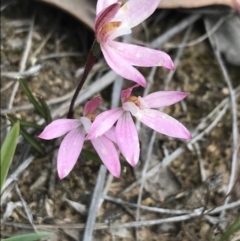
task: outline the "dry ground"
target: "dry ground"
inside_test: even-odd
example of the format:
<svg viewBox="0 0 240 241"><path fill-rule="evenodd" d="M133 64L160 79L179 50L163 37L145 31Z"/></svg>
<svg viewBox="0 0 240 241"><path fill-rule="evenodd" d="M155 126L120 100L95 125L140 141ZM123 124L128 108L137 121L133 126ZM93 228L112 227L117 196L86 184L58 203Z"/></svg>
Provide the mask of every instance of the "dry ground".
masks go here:
<svg viewBox="0 0 240 241"><path fill-rule="evenodd" d="M163 44L161 48L169 53L176 62L177 68L173 75L162 68L153 69L145 68L140 69L149 80L150 92L164 89L188 91L190 95L181 103L163 110L183 123L193 134L193 141L188 142L171 138L157 134L151 145L152 132L144 127L139 128L142 151L140 163L134 170L122 159L122 174L119 179L113 178L108 174L104 177L104 170L99 174L100 164L81 156L71 174L63 180L59 180L56 171L56 159L58 140L54 142L43 142L46 152L44 156L39 155L24 139L20 140L10 173L18 176L9 185L2 195L2 215L1 238L37 230L54 232L53 240L83 240L84 225L90 215L88 212L96 184L96 180L104 182L104 196L100 196L102 204L95 208L97 216L92 240L141 240L145 241L170 240L218 240L224 230L239 214L239 205L223 212L227 206L224 204L231 174L233 142L233 131L232 105L229 100L230 92L208 39L192 47L178 48L168 48L172 44L178 45L183 41L190 42L205 33L201 18L190 28L185 29ZM78 81L94 36L93 32L77 21L59 10L37 2L20 0L2 10L1 23L1 137L5 136L8 123L5 115L12 112L19 118L30 121L42 121L16 83L20 71L34 94L50 101L49 105L54 118L65 116L67 111L66 106ZM108 72L109 68L101 56L92 72L82 92L85 96L77 105L75 115L80 115L84 101L94 96L101 95L103 99L102 110L117 105L121 80ZM138 27L127 41L149 43L189 16L185 13L174 11L159 11L143 26ZM233 87L235 91L237 103L236 111L239 119L240 108L239 96L240 92L239 85L240 81L239 68L225 63ZM240 201L240 182L234 178L234 185L229 203ZM140 175L151 167L153 174L143 182ZM140 210L129 204L144 204ZM23 57L28 44L29 50L26 61ZM129 86L131 82L124 80L123 87ZM235 175L239 177L239 161ZM144 90L138 89L136 94L142 94ZM91 150L92 146L87 143L85 147ZM183 210L178 215L174 210ZM147 154L151 147L154 151ZM154 206L154 210L146 209ZM204 210L196 209L204 206ZM140 180L141 185L135 183ZM21 169L25 163L26 167Z"/></svg>

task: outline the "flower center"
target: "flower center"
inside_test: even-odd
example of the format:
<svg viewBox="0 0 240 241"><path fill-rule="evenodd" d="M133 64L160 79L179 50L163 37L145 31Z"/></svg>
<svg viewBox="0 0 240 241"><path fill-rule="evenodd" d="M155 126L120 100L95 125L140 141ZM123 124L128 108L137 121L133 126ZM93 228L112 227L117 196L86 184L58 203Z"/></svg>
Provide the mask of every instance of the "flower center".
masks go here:
<svg viewBox="0 0 240 241"><path fill-rule="evenodd" d="M93 123L94 119L95 121L96 116L94 114L90 113L85 116Z"/></svg>
<svg viewBox="0 0 240 241"><path fill-rule="evenodd" d="M140 102L138 98L139 97L133 96L129 96L126 100L125 102L133 102L136 106L140 107Z"/></svg>
<svg viewBox="0 0 240 241"><path fill-rule="evenodd" d="M123 23L119 21L115 21L117 22L110 22L103 26L101 30L100 31L101 41L104 41L102 42L106 41L111 34L112 32L116 31L118 27Z"/></svg>

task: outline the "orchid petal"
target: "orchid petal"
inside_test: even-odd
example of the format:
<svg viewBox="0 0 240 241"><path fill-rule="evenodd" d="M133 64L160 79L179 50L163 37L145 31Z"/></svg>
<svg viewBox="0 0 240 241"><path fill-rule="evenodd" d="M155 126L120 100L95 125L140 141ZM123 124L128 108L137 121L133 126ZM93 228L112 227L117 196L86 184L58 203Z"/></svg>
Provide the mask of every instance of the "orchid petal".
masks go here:
<svg viewBox="0 0 240 241"><path fill-rule="evenodd" d="M84 116L89 115L87 114L92 114L98 107L100 104L102 100L100 96L97 97L89 101L85 104L83 112Z"/></svg>
<svg viewBox="0 0 240 241"><path fill-rule="evenodd" d="M90 129L92 123L90 119L86 117L81 117L80 120L83 125L85 132L88 133Z"/></svg>
<svg viewBox="0 0 240 241"><path fill-rule="evenodd" d="M121 7L117 15L116 16L117 19L122 19L128 23L131 28L138 25L139 24L149 17L156 9L160 2L160 0L129 0Z"/></svg>
<svg viewBox="0 0 240 241"><path fill-rule="evenodd" d="M114 125L112 128L107 131L104 135L110 140L115 143L117 142L116 139L115 129L116 129Z"/></svg>
<svg viewBox="0 0 240 241"><path fill-rule="evenodd" d="M150 94L142 98L142 99L149 108L158 108L166 106L169 106L180 101L185 98L188 94L189 93L177 91L159 91Z"/></svg>
<svg viewBox="0 0 240 241"><path fill-rule="evenodd" d="M66 119L59 119L52 122L48 125L47 125L43 131L38 137L42 139L48 140L56 138L61 136L74 129L79 127L81 125L81 121L80 120Z"/></svg>
<svg viewBox="0 0 240 241"><path fill-rule="evenodd" d="M96 151L106 167L109 171L111 173L116 177L119 178L120 176L121 169L119 157L116 149L114 145L108 138L104 135L92 140L91 141Z"/></svg>
<svg viewBox="0 0 240 241"><path fill-rule="evenodd" d="M144 87L146 87L146 81L142 74L135 68L130 65L126 60L119 55L118 54L115 49L110 46L109 47L109 43L107 44L101 44L101 48L105 59L109 66L118 74L124 78L131 80L135 82Z"/></svg>
<svg viewBox="0 0 240 241"><path fill-rule="evenodd" d="M120 3L115 3L109 6L105 9L100 12L96 17L95 22L95 32L98 38L99 33L104 25L105 25L111 21L118 11L120 7Z"/></svg>
<svg viewBox="0 0 240 241"><path fill-rule="evenodd" d="M139 159L139 154L140 152L138 134L135 125L129 112L125 112L119 119L116 126L116 137L118 146L122 154L129 163L131 166L135 166L137 163Z"/></svg>
<svg viewBox="0 0 240 241"><path fill-rule="evenodd" d="M76 163L81 151L83 146L85 133L84 129L81 127L76 129L69 132L64 138L60 146L58 154L57 167L59 178L62 179L68 175L73 168Z"/></svg>
<svg viewBox="0 0 240 241"><path fill-rule="evenodd" d="M121 91L121 99L123 103L131 94L133 89L137 87L140 87L138 86L140 85L136 84L131 87L127 89Z"/></svg>
<svg viewBox="0 0 240 241"><path fill-rule="evenodd" d="M174 66L173 62L168 54L162 51L148 48L131 44L124 43L113 41L112 42L108 44L113 48L116 53L120 56L127 62L132 65L137 66L149 67L156 66L160 66L173 70Z"/></svg>
<svg viewBox="0 0 240 241"><path fill-rule="evenodd" d="M161 133L169 136L174 137L185 139L191 139L191 135L189 132L180 122L168 115L159 111L151 109L145 109L143 110L138 112L136 116L141 122L149 127L154 130Z"/></svg>
<svg viewBox="0 0 240 241"><path fill-rule="evenodd" d="M96 10L96 14L98 14L103 10L113 4L119 1L117 0L98 0L97 3Z"/></svg>
<svg viewBox="0 0 240 241"><path fill-rule="evenodd" d="M93 139L98 137L102 135L106 132L112 127L122 114L123 112L122 108L117 108L115 109L106 111L98 115L92 124L86 139Z"/></svg>

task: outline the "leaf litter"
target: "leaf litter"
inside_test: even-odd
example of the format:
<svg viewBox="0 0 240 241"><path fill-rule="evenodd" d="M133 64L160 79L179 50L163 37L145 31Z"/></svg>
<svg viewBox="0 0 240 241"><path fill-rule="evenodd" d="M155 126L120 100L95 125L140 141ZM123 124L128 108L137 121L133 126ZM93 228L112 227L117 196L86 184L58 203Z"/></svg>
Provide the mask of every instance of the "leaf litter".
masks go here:
<svg viewBox="0 0 240 241"><path fill-rule="evenodd" d="M233 222L239 210L239 205L230 209L222 216L208 213L218 207L222 207L218 214L227 207L224 202L231 173L232 143L232 130L231 107L229 103L229 92L209 41L205 40L196 45L184 48L177 67L168 84L168 89L186 91L190 93L185 101L172 107L164 108L165 112L177 118L191 130L196 141L185 142L157 134L153 143L152 152L147 156L152 133L143 127L139 127L142 150L141 161L134 170L124 162L120 180L113 178L108 174L104 192L109 198L99 194L96 200L102 199L102 204L95 207L97 218L90 226L93 231L93 240L211 240L207 237L219 237L223 231L217 225L225 220L229 224ZM93 39L93 32L81 23L62 12L47 5L31 1L19 1L7 6L2 13L2 35L1 62L2 74L1 89L5 88L1 96L1 109L8 113L9 98L12 94L15 77L18 71L29 31L32 31L31 45L25 66L26 71L22 73L34 94L51 101L50 110L63 117L67 110L59 111L59 106L69 100L78 80L76 73L80 67L84 67L84 61ZM51 148L45 157L32 159L29 153L26 157L20 148L26 143L23 139L19 145L10 174L8 181L10 188L6 188L7 193L3 193L2 212L5 216L1 229L2 237L26 233L32 229L55 232L55 240L83 240L86 221L91 213L86 218L86 210L89 210L99 170L99 164L85 158L81 157L71 174L60 182L53 169L56 161L56 156ZM130 37L129 41L137 39L148 45L145 41L148 37L152 42L189 16L181 11L167 11L162 20L158 22L158 15L166 10L158 10L147 22L147 32L140 28L133 32L134 39ZM111 80L103 90L98 90L97 85L93 85L108 69L101 57L98 62L101 68L96 70L88 81L84 91L89 93L88 98L92 97L90 93L100 94L103 98L105 107L109 107L113 101ZM165 89L169 71L157 67L154 73L142 68L151 83L149 92ZM173 59L177 56L177 49L168 48L169 44L181 45L186 31L183 27L182 31L167 38L160 48L169 53ZM239 74L238 67L227 64L226 67L234 89L239 120ZM30 121L41 121L38 115L31 109L22 109L13 112L17 117ZM205 32L201 17L193 26L187 42L201 37ZM18 88L13 103L14 108L29 104L21 89ZM239 180L236 181L230 203L239 201ZM140 179L147 157L149 162L145 178ZM17 168L29 158L32 160L24 170ZM175 209L192 212L179 215L174 214ZM147 207L169 212L162 213L147 210ZM139 197L141 180L145 180L140 199ZM76 106L76 113L81 113L83 104ZM54 100L66 95L70 96L58 102ZM6 125L6 117L2 115L2 126ZM149 170L153 170L153 176L148 175ZM137 205L129 207L126 202ZM205 210L209 210L206 214L201 215ZM26 210L32 212L25 215ZM49 59L44 56L54 56ZM138 94L142 94L139 88Z"/></svg>

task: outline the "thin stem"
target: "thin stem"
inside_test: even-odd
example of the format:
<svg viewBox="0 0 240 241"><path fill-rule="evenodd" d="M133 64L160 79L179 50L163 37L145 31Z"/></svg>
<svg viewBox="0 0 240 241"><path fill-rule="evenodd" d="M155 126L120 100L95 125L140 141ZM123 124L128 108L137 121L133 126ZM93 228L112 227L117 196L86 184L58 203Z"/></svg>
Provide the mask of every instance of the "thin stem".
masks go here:
<svg viewBox="0 0 240 241"><path fill-rule="evenodd" d="M79 83L72 98L67 116L69 119L73 118L74 112L73 110L75 101L76 101L78 95L83 86L88 75L96 61L97 58L100 54L100 47L99 43L95 39L91 48L88 54L87 61L85 66L84 71L82 75Z"/></svg>

